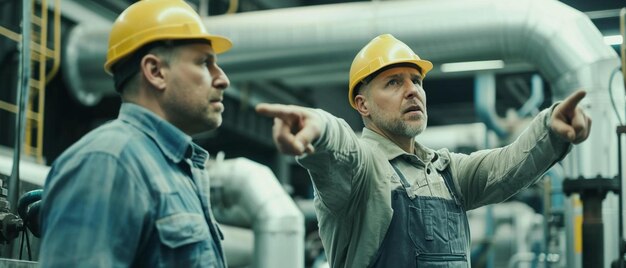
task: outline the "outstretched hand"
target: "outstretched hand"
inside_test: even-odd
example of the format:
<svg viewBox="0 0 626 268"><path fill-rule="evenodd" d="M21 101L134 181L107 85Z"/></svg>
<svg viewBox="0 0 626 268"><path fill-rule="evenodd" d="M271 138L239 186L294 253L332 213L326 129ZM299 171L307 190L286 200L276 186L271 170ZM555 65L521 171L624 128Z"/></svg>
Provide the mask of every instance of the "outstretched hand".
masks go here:
<svg viewBox="0 0 626 268"><path fill-rule="evenodd" d="M301 155L305 153L314 153L314 148L312 144L321 134L323 127L322 119L314 112L307 108L293 105L271 104L262 103L256 106L257 113L266 116L274 118L273 133L273 138L277 148L280 152L292 155Z"/></svg>
<svg viewBox="0 0 626 268"><path fill-rule="evenodd" d="M592 122L590 118L586 116L582 109L576 105L586 96L586 91L580 90L573 93L569 96L561 103L556 106L553 111L551 117L551 124L550 126L553 132L563 139L575 144L580 143L587 139L590 133L591 125Z"/></svg>

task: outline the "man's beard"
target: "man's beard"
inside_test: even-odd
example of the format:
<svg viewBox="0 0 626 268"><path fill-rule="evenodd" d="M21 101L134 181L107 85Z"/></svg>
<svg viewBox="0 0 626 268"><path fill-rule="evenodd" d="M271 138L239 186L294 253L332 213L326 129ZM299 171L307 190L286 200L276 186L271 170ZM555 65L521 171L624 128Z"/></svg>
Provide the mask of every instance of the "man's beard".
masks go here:
<svg viewBox="0 0 626 268"><path fill-rule="evenodd" d="M415 125L409 124L408 122L403 120L400 118L388 119L384 119L382 115L384 113L377 107L372 107L374 108L371 114L371 119L373 123L382 129L396 135L400 135L408 137L414 137L422 133L426 127L427 123L427 117L426 113L419 115L414 116L410 119L415 120L421 120L423 124Z"/></svg>

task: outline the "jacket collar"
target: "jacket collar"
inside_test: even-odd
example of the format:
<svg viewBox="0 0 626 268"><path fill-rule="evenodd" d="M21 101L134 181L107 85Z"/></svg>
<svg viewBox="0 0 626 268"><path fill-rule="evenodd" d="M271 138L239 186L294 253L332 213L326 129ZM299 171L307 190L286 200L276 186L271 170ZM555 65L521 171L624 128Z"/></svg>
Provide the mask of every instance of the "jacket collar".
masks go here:
<svg viewBox="0 0 626 268"><path fill-rule="evenodd" d="M367 128L363 128L361 139L370 140L375 142L380 150L386 157L390 161L398 157L403 156L416 157L421 163L425 165L428 163L432 162L435 168L439 170L442 170L446 168L449 162L447 155L442 154L426 147L414 140L415 155L406 152L390 140L379 134Z"/></svg>
<svg viewBox="0 0 626 268"><path fill-rule="evenodd" d="M131 103L123 103L121 106L118 119L136 127L152 139L157 145L166 157L176 163L178 163L186 157L190 157L195 162L204 162L208 156L208 152L192 142L192 138L170 123L166 121L149 110L141 106Z"/></svg>

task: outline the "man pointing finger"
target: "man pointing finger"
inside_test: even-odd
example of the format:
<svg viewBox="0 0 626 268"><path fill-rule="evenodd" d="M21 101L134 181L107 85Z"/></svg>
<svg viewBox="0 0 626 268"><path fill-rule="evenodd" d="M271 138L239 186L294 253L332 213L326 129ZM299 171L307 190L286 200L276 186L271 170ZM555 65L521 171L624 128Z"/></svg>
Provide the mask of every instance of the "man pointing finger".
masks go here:
<svg viewBox="0 0 626 268"><path fill-rule="evenodd" d="M539 113L523 134L507 147L479 151L469 155L450 152L446 149L432 150L414 140L426 128L428 117L425 92L422 81L433 65L415 54L407 45L387 34L376 37L355 56L350 72L349 102L360 114L365 126L359 138L344 121L324 111L295 106L263 104L257 106L258 113L275 118L273 136L277 147L281 152L297 156L297 162L309 171L315 190L315 205L320 235L331 267L466 267L470 266L469 231L466 211L485 205L502 202L539 179L541 175L566 155L572 145L584 141L589 135L591 121L577 105L586 93L582 91L575 92L561 103Z"/></svg>

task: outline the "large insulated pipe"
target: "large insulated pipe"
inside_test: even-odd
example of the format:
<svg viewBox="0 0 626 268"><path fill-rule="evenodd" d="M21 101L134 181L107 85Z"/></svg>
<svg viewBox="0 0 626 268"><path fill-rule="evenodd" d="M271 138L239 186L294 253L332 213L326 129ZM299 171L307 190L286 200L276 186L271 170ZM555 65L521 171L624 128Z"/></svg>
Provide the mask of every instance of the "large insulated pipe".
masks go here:
<svg viewBox="0 0 626 268"><path fill-rule="evenodd" d="M252 227L254 234L254 249L252 267L293 268L299 268L304 267L304 216L292 199L285 191L274 174L268 167L244 158L237 158L219 162L209 168L212 181L212 197L213 211L218 222L235 226Z"/></svg>
<svg viewBox="0 0 626 268"><path fill-rule="evenodd" d="M426 0L422 1L387 1L361 2L261 11L210 17L205 20L209 31L227 36L233 40L234 49L220 56L220 63L233 81L267 78L284 78L286 73L292 76L302 76L320 73L343 72L346 78L353 55L367 42L380 33L391 33L415 49L421 56L437 63L471 60L488 60L497 59L525 61L534 65L555 88L555 98L561 98L574 88L605 85L609 75L593 75L607 72L606 64L613 68L619 64L615 51L604 43L599 31L584 14L558 1L546 0L482 0L470 1L448 0ZM111 80L104 72L101 65L105 59L109 26L91 26L86 24L75 27L70 34L64 55L66 80L75 96L85 104L94 105L102 95L114 94Z"/></svg>

